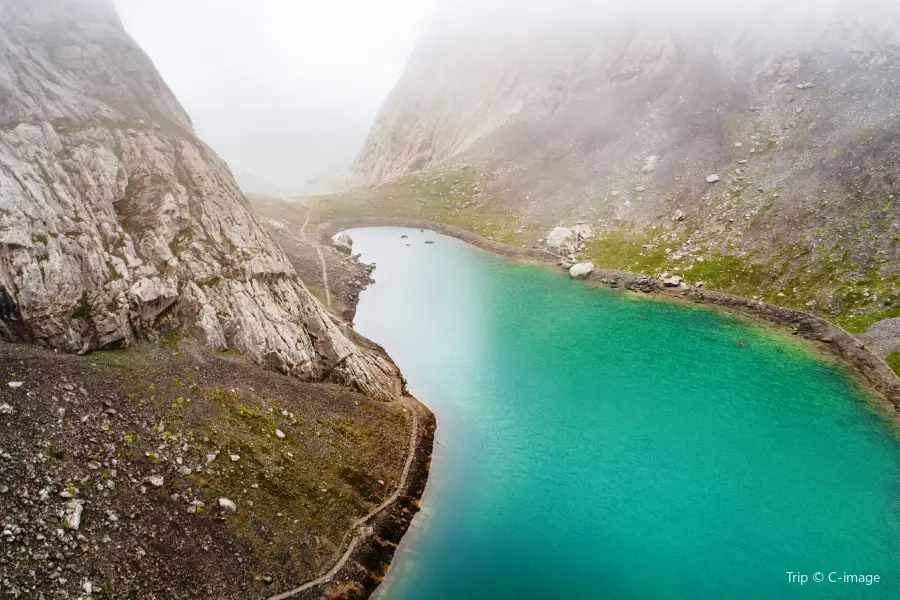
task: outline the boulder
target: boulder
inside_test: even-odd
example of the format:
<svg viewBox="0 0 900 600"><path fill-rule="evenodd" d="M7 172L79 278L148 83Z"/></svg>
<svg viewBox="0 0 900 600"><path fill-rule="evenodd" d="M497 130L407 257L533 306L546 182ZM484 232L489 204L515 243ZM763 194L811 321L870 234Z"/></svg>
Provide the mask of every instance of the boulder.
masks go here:
<svg viewBox="0 0 900 600"><path fill-rule="evenodd" d="M80 527L83 511L83 504L79 501L74 500L67 503L66 508L65 524L67 528L72 529L77 531Z"/></svg>
<svg viewBox="0 0 900 600"><path fill-rule="evenodd" d="M711 184L720 181L719 175L715 174L710 174L706 179L707 182Z"/></svg>
<svg viewBox="0 0 900 600"><path fill-rule="evenodd" d="M595 269L594 263L580 263L570 267L569 273L571 278L580 280L587 279L592 274Z"/></svg>
<svg viewBox="0 0 900 600"><path fill-rule="evenodd" d="M547 235L547 245L550 249L555 251L560 254L568 254L573 253L577 245L577 237L573 230L568 228L556 227Z"/></svg>
<svg viewBox="0 0 900 600"><path fill-rule="evenodd" d="M685 279L679 276L673 276L664 280L664 285L671 288L680 287Z"/></svg>
<svg viewBox="0 0 900 600"><path fill-rule="evenodd" d="M591 226L587 224L578 224L572 228L572 232L576 235L577 241L584 241L589 240L593 238L593 232Z"/></svg>
<svg viewBox="0 0 900 600"><path fill-rule="evenodd" d="M336 237L333 242L333 245L340 251L347 254L352 254L353 240L347 233L342 233Z"/></svg>
<svg viewBox="0 0 900 600"><path fill-rule="evenodd" d="M674 214L672 220L676 222L680 222L685 220L685 214L679 208Z"/></svg>

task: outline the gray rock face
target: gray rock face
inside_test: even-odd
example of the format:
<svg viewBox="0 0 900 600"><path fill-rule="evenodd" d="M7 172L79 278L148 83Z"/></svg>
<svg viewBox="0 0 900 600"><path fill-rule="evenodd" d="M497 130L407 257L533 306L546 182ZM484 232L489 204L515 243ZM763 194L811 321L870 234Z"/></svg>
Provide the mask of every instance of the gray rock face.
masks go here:
<svg viewBox="0 0 900 600"><path fill-rule="evenodd" d="M860 336L862 340L881 356L886 356L891 353L900 351L900 318L890 318L878 322L872 325L865 333Z"/></svg>
<svg viewBox="0 0 900 600"><path fill-rule="evenodd" d="M390 361L355 344L298 279L286 257L259 224L224 162L195 137L190 120L145 55L124 31L110 2L103 0L7 0L0 10L0 293L0 337L10 341L31 341L73 353L127 345L136 337L175 327L188 328L212 348L233 348L274 369L308 380L316 380L349 354L330 376L374 396L392 398L398 389L399 375Z"/></svg>

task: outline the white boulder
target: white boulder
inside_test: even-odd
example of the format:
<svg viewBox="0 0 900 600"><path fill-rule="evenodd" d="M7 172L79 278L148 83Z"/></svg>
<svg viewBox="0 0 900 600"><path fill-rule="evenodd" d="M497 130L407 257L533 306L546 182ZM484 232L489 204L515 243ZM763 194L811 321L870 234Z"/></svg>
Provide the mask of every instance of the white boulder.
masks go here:
<svg viewBox="0 0 900 600"><path fill-rule="evenodd" d="M720 181L719 175L715 174L710 174L706 179L707 182L711 184Z"/></svg>
<svg viewBox="0 0 900 600"><path fill-rule="evenodd" d="M592 239L593 233L591 226L587 224L578 224L572 228L572 232L576 235L577 241L584 241Z"/></svg>
<svg viewBox="0 0 900 600"><path fill-rule="evenodd" d="M568 228L556 227L547 235L547 246L551 249L556 251L561 254L570 254L576 249L577 243L577 237L573 230Z"/></svg>
<svg viewBox="0 0 900 600"><path fill-rule="evenodd" d="M236 504L231 500L227 498L218 498L218 505L223 509L232 512L236 512L237 508Z"/></svg>
<svg viewBox="0 0 900 600"><path fill-rule="evenodd" d="M345 233L340 233L334 240L334 246L339 250L348 254L352 253L353 240L349 235Z"/></svg>
<svg viewBox="0 0 900 600"><path fill-rule="evenodd" d="M680 287L684 280L681 276L673 276L664 280L664 285L667 287Z"/></svg>
<svg viewBox="0 0 900 600"><path fill-rule="evenodd" d="M83 504L78 501L72 501L66 504L66 511L65 524L69 529L78 530L80 527L83 510Z"/></svg>
<svg viewBox="0 0 900 600"><path fill-rule="evenodd" d="M594 263L580 263L570 267L569 273L571 278L582 280L588 278L592 274L595 269Z"/></svg>

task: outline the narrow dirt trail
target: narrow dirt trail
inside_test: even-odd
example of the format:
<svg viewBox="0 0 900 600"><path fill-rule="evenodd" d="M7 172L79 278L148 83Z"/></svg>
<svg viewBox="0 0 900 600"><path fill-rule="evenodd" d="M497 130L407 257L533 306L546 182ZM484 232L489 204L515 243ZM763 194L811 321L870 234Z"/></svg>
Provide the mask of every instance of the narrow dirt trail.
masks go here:
<svg viewBox="0 0 900 600"><path fill-rule="evenodd" d="M418 436L419 420L417 407L408 398L401 398L401 402L412 415L412 426L410 436L408 456L397 487L393 494L380 505L364 516L354 522L345 537L352 536L346 550L327 573L296 588L268 598L268 600L284 600L295 597L301 593L329 582L345 565L360 542L372 534L372 530L365 526L369 521L398 500L404 489L410 472L415 455Z"/></svg>
<svg viewBox="0 0 900 600"><path fill-rule="evenodd" d="M300 234L303 242L315 248L321 264L327 308L331 309L332 303L329 283L327 266L323 251L318 243L311 243L307 237L306 232L312 210L306 206L306 216L305 221L300 231Z"/></svg>

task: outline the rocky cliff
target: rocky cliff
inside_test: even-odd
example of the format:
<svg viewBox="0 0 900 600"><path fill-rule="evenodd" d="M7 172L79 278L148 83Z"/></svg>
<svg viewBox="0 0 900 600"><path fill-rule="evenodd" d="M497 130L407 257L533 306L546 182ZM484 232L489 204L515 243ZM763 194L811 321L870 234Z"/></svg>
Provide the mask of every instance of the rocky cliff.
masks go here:
<svg viewBox="0 0 900 600"><path fill-rule="evenodd" d="M766 0L739 3L677 2L590 3L577 0L531 3L527 11L505 0L447 9L421 43L402 80L387 101L355 166L359 181L375 185L377 212L433 218L519 245L539 244L555 224L589 223L598 234L581 257L604 267L660 274L674 272L693 282L818 312L858 331L884 316L900 316L900 184L897 167L900 162L900 5L880 0L779 3Z"/></svg>
<svg viewBox="0 0 900 600"><path fill-rule="evenodd" d="M400 384L396 368L378 353L357 345L300 282L286 257L259 224L225 164L194 135L191 122L150 61L123 30L110 0L4 0L0 6L0 334L6 340L29 341L72 353L127 345L136 337L182 327L216 349L235 349L270 367L310 381L328 376L377 397L393 398Z"/></svg>

